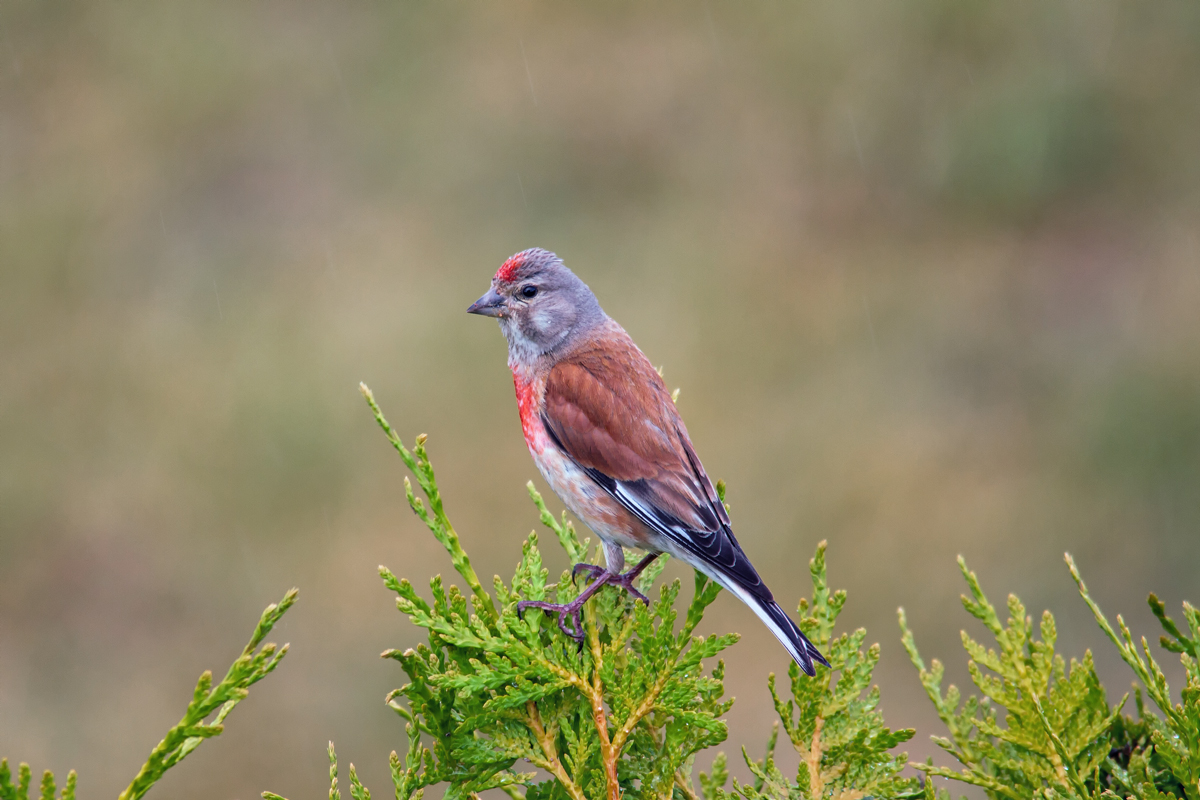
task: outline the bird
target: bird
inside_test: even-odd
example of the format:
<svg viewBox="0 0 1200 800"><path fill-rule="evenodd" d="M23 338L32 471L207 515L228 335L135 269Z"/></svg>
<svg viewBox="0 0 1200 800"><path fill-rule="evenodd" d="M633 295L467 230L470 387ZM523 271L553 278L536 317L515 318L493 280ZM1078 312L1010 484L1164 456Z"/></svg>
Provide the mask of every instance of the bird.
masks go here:
<svg viewBox="0 0 1200 800"><path fill-rule="evenodd" d="M573 602L562 604L527 599L518 603L518 614L531 607L558 614L559 629L582 645L581 608L604 585L618 586L648 605L649 601L633 584L634 579L663 552L697 569L746 604L779 640L803 672L815 676L816 664L830 664L780 607L734 536L727 510L704 469L662 377L622 327L604 312L592 291L551 251L533 247L507 258L493 276L489 290L466 309L469 313L497 319L506 341L523 434L536 467L567 508L601 538L607 566L576 564L571 577L586 572L593 581ZM626 573L623 546L643 550L647 555Z"/></svg>

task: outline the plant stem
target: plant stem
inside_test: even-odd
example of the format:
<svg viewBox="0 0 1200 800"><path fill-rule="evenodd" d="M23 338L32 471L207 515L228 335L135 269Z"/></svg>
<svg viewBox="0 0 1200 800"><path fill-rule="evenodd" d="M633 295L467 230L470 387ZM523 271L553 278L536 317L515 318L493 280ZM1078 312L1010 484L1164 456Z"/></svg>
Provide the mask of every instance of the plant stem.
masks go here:
<svg viewBox="0 0 1200 800"><path fill-rule="evenodd" d="M599 666L602 662L603 653L593 615L589 615L588 627L590 648L592 657L592 685L589 698L594 722L600 742L602 758L605 769L608 800L620 800L620 788L618 780L617 764L620 754L620 748L615 746L610 738L603 698L604 694Z"/></svg>
<svg viewBox="0 0 1200 800"><path fill-rule="evenodd" d="M566 790L573 800L587 800L582 791L567 772L558 757L553 735L548 734L541 719L540 714L534 701L529 701L526 705L526 710L529 723L545 756L545 760L537 765L554 775Z"/></svg>

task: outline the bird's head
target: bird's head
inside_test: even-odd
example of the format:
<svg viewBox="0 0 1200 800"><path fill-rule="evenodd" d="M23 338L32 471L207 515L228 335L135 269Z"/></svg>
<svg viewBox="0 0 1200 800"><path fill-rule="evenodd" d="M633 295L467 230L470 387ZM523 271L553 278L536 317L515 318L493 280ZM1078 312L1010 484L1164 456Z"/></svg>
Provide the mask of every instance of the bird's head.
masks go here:
<svg viewBox="0 0 1200 800"><path fill-rule="evenodd" d="M553 253L538 247L517 253L504 262L493 278L491 288L466 310L470 313L497 318L509 345L510 360L529 365L540 357L566 346L606 318L591 290Z"/></svg>

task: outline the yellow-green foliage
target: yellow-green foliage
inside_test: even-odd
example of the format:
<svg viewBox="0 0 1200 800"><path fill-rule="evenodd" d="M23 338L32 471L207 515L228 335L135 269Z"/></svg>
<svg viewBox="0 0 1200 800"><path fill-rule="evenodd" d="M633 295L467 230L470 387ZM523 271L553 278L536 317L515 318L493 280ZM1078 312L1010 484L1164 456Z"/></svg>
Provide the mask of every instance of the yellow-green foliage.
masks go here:
<svg viewBox="0 0 1200 800"><path fill-rule="evenodd" d="M932 776L941 776L983 787L991 798L1079 798L1135 798L1139 800L1200 800L1200 615L1192 605L1183 603L1188 634L1182 633L1154 594L1149 595L1149 605L1168 635L1161 637L1161 647L1180 655L1188 679L1178 704L1173 701L1169 686L1144 637L1137 647L1130 631L1118 616L1119 636L1089 594L1071 556L1065 558L1082 597L1163 716L1147 713L1140 686L1135 690L1137 717L1119 713L1128 696L1110 708L1093 667L1091 652L1067 665L1055 652L1056 630L1053 615L1043 612L1038 639L1018 597L1008 596L1008 623L1003 625L976 578L960 557L959 564L971 593L962 600L967 611L983 623L996 640L996 648L988 648L962 633L971 678L981 695L963 699L955 685L942 692L943 665L935 659L927 670L901 608L900 621L905 647L950 736L932 738L963 765L959 771L926 763L913 766Z"/></svg>
<svg viewBox="0 0 1200 800"><path fill-rule="evenodd" d="M31 779L31 770L28 764L22 762L18 768L17 784L12 783L12 775L6 759L0 759L0 800L29 800L29 791ZM49 769L43 773L37 800L56 800L56 789L55 778ZM77 779L75 771L71 770L68 775L67 782L58 796L58 800L75 800L75 792Z"/></svg>
<svg viewBox="0 0 1200 800"><path fill-rule="evenodd" d="M1065 558L1081 595L1092 611L1100 627L1114 644L1163 716L1159 718L1146 712L1140 690L1137 697L1138 720L1125 719L1113 736L1115 758L1110 759L1111 787L1125 796L1148 800L1172 798L1200 800L1200 613L1187 601L1182 607L1189 634L1184 634L1166 613L1163 603L1152 593L1147 601L1167 634L1160 638L1160 646L1179 655L1187 677L1180 703L1173 702L1170 687L1144 636L1137 647L1123 619L1118 615L1119 636L1091 597L1070 555Z"/></svg>
<svg viewBox="0 0 1200 800"><path fill-rule="evenodd" d="M991 797L1022 798L1092 798L1095 788L1087 786L1109 755L1109 731L1124 701L1110 708L1094 670L1090 651L1079 661L1072 659L1069 672L1062 656L1055 653L1056 630L1053 616L1047 611L1042 614L1039 641L1018 597L1009 595L1007 624L1003 624L975 576L960 557L959 564L971 594L962 598L965 609L982 623L995 639L996 648L987 648L963 632L962 640L969 657L968 670L983 699L973 695L960 705L961 694L953 684L942 694L943 665L935 659L927 671L901 609L900 620L905 646L926 691L951 735L933 739L964 766L961 771L924 764L918 767L930 775L955 778L984 788Z"/></svg>
<svg viewBox="0 0 1200 800"><path fill-rule="evenodd" d="M131 783L119 796L119 800L138 800L172 767L181 761L207 739L220 735L224 729L223 722L236 705L248 696L249 688L274 670L289 650L287 644L280 648L271 643L263 644L264 639L297 599L299 590L292 588L278 604L270 604L264 611L249 642L218 684L214 687L212 672L206 671L200 676L192 698L181 721L170 729L152 752ZM27 764L21 764L18 771L18 781L14 786L7 760L0 760L0 800L28 800L30 769ZM39 800L55 800L55 779L48 769L42 779ZM76 774L72 769L58 800L75 800Z"/></svg>
<svg viewBox="0 0 1200 800"><path fill-rule="evenodd" d="M865 628L833 638L834 624L847 598L844 589L830 594L826 575L825 542L821 542L810 565L813 587L813 600L801 599L799 606L800 624L805 633L829 659L830 669L821 669L813 679L801 674L794 662L789 668L791 698L782 701L777 692L773 673L767 683L788 740L801 758L794 780L785 776L774 761L779 729L778 722L769 738L765 759L754 762L742 751L755 780L752 785L740 785L734 780L734 790L748 800L776 800L873 797L920 797L922 790L915 778L900 776L907 763L907 754L890 752L894 747L912 738L914 729L888 730L878 709L879 689L870 685L881 652L878 643L863 651ZM706 800L725 799L725 761L714 762L713 775L700 778Z"/></svg>

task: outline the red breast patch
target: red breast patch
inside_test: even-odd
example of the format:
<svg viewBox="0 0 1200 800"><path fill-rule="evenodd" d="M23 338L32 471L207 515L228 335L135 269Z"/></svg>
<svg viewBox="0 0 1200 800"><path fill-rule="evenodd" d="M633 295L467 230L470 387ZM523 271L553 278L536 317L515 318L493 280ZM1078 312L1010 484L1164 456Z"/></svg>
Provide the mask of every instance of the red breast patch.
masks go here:
<svg viewBox="0 0 1200 800"><path fill-rule="evenodd" d="M523 432L528 446L535 452L540 453L548 442L538 411L538 400L533 382L524 382L515 371L513 375L514 385Z"/></svg>

